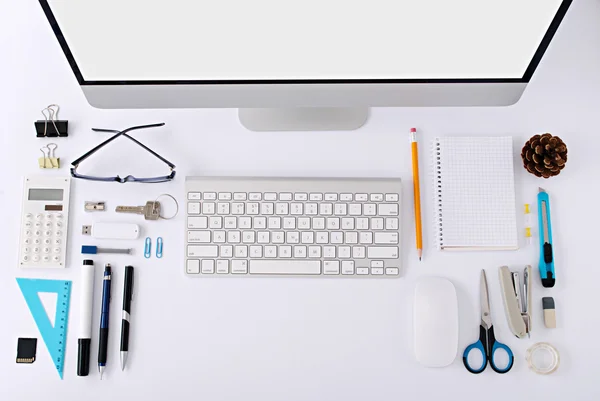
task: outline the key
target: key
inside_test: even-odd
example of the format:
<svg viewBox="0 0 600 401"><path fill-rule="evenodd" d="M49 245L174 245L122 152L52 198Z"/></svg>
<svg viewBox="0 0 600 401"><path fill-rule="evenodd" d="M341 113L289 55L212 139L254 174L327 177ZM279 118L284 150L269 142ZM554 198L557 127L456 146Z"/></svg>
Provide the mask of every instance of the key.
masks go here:
<svg viewBox="0 0 600 401"><path fill-rule="evenodd" d="M377 258L380 259L394 259L398 258L399 252L398 247L374 247L372 246L368 248L368 258L371 259Z"/></svg>
<svg viewBox="0 0 600 401"><path fill-rule="evenodd" d="M252 245L254 246L250 246L250 257L253 258L261 258L263 254L263 250L262 246Z"/></svg>
<svg viewBox="0 0 600 401"><path fill-rule="evenodd" d="M323 264L323 273L326 275L336 275L340 274L340 262L338 261L325 261Z"/></svg>
<svg viewBox="0 0 600 401"><path fill-rule="evenodd" d="M399 240L398 235L398 233L394 232L393 233L385 232L376 232L374 235L375 240L375 244L398 244Z"/></svg>
<svg viewBox="0 0 600 401"><path fill-rule="evenodd" d="M307 247L305 246L294 246L294 258L306 258L307 254Z"/></svg>
<svg viewBox="0 0 600 401"><path fill-rule="evenodd" d="M338 258L342 259L346 259L351 257L351 250L350 246L340 246L338 249Z"/></svg>
<svg viewBox="0 0 600 401"><path fill-rule="evenodd" d="M268 231L264 231L262 232L258 232L258 238L257 242L260 244L261 243L269 243L270 241L270 232Z"/></svg>
<svg viewBox="0 0 600 401"><path fill-rule="evenodd" d="M309 250L308 248L309 253L309 257L314 258L320 258L321 256L321 247L319 246L309 246Z"/></svg>
<svg viewBox="0 0 600 401"><path fill-rule="evenodd" d="M398 209L398 204L379 204L378 207L378 214L381 216L396 216L399 214Z"/></svg>
<svg viewBox="0 0 600 401"><path fill-rule="evenodd" d="M155 201L149 201L143 206L117 206L115 210L116 212L125 213L131 213L144 215L145 220L158 220L160 215L161 208L159 202Z"/></svg>
<svg viewBox="0 0 600 401"><path fill-rule="evenodd" d="M210 260L204 259L206 260L202 260L201 268L201 272L204 274L214 274L214 264L215 264L214 260Z"/></svg>
<svg viewBox="0 0 600 401"><path fill-rule="evenodd" d="M217 274L228 274L229 272L229 261L227 260L217 260L216 264L217 266L216 268Z"/></svg>
<svg viewBox="0 0 600 401"><path fill-rule="evenodd" d="M231 269L232 274L247 274L248 272L248 261L246 260L232 260Z"/></svg>
<svg viewBox="0 0 600 401"><path fill-rule="evenodd" d="M188 231L187 242L192 243L210 243L211 233L210 231Z"/></svg>
<svg viewBox="0 0 600 401"><path fill-rule="evenodd" d="M187 273L190 274L199 274L200 272L200 262L199 260L191 259L192 260L187 260Z"/></svg>
<svg viewBox="0 0 600 401"><path fill-rule="evenodd" d="M218 257L218 247L213 245L206 246L192 245L188 245L187 250L187 257Z"/></svg>
<svg viewBox="0 0 600 401"><path fill-rule="evenodd" d="M309 275L321 275L321 261L313 261L305 260L299 261L295 260L283 261L255 260L250 260L250 274L265 274L284 275L289 274L298 275L302 274Z"/></svg>
<svg viewBox="0 0 600 401"><path fill-rule="evenodd" d="M355 271L354 265L354 261L343 261L341 262L342 268L342 274L345 275L350 275L354 274L354 269Z"/></svg>

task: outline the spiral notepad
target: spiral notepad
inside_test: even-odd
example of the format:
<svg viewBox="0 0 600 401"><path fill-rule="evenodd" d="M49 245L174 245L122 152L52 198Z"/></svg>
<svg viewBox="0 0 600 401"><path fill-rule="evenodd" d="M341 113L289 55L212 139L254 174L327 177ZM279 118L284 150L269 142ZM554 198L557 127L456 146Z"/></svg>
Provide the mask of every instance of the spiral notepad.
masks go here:
<svg viewBox="0 0 600 401"><path fill-rule="evenodd" d="M434 163L435 217L438 248L444 250L518 250L518 240L515 195L512 137L444 137L435 139L433 150Z"/></svg>

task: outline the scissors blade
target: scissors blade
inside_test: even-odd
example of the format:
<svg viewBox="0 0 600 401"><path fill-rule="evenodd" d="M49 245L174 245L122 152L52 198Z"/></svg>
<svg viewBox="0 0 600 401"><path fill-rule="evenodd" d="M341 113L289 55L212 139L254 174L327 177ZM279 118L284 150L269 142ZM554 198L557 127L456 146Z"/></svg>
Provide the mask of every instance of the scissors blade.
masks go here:
<svg viewBox="0 0 600 401"><path fill-rule="evenodd" d="M492 325L491 321L489 297L487 281L485 270L482 269L481 273L480 286L480 294L481 316L481 324L484 328L489 329Z"/></svg>

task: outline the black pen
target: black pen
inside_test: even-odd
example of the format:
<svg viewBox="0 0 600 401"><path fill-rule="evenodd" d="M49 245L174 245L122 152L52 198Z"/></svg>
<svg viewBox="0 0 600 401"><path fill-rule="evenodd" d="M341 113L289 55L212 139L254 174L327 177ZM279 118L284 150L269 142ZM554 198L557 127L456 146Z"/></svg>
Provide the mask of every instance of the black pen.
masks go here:
<svg viewBox="0 0 600 401"><path fill-rule="evenodd" d="M121 341L120 351L121 361L121 367L124 371L127 359L129 341L130 321L131 303L133 292L134 270L133 266L126 266L125 270L123 304L122 318Z"/></svg>
<svg viewBox="0 0 600 401"><path fill-rule="evenodd" d="M99 342L98 365L101 379L106 366L107 358L108 337L109 329L109 310L111 294L111 265L106 263L103 279L102 306L100 327Z"/></svg>

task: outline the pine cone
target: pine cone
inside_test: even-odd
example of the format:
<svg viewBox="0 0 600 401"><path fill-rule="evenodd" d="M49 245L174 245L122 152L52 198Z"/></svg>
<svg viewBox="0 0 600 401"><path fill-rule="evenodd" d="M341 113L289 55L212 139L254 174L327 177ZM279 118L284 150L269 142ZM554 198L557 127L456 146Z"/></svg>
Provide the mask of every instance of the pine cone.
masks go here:
<svg viewBox="0 0 600 401"><path fill-rule="evenodd" d="M539 177L547 178L558 175L565 166L567 159L567 145L557 136L552 136L549 132L542 135L535 135L526 142L522 150L521 155L525 169L529 172Z"/></svg>

